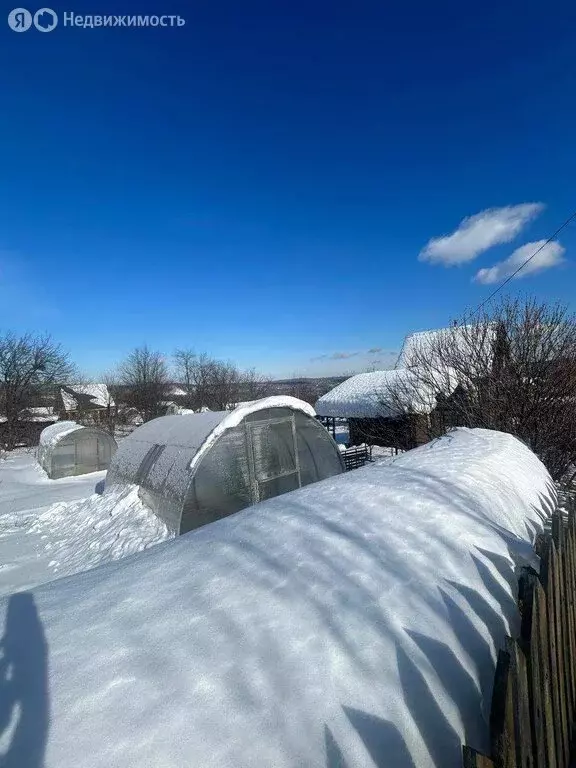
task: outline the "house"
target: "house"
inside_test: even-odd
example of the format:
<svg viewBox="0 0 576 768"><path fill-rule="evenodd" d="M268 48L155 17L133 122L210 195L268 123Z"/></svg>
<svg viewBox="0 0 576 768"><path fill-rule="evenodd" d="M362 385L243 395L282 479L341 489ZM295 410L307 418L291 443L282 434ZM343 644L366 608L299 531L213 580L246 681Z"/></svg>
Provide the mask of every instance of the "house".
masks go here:
<svg viewBox="0 0 576 768"><path fill-rule="evenodd" d="M69 420L87 419L96 423L100 423L116 413L116 405L108 390L107 384L102 383L78 384L60 387L58 403L61 418Z"/></svg>

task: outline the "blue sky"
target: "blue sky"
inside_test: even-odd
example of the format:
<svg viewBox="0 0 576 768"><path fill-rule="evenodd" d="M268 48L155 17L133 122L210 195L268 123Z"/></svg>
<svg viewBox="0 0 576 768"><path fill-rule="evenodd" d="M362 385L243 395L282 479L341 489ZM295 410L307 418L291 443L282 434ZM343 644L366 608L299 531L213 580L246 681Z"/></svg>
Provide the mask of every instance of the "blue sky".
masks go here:
<svg viewBox="0 0 576 768"><path fill-rule="evenodd" d="M476 275L506 261L517 249L545 238L576 208L576 103L576 10L573 4L487 3L275 2L142 3L136 12L181 14L185 27L81 29L59 26L52 33L1 31L0 327L51 332L90 376L108 370L134 346L145 342L168 353L185 345L279 376L348 372L390 363L406 332L441 326L487 297L509 266ZM571 226L535 273L510 283L510 289L575 304L575 226ZM53 4L55 12L127 14L134 9L116 2ZM506 209L477 217L451 240L427 244L458 229L463 219L493 209Z"/></svg>

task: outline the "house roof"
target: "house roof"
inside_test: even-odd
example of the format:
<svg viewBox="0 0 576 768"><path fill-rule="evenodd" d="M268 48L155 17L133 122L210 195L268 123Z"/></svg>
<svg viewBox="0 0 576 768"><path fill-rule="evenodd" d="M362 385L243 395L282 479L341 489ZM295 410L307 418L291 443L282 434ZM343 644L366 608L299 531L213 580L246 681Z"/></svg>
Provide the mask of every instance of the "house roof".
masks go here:
<svg viewBox="0 0 576 768"><path fill-rule="evenodd" d="M450 350L455 344L460 353L464 354L468 350L472 352L477 349L482 338L487 345L487 350L491 355L491 345L495 338L496 328L491 325L486 329L486 333L484 338L484 325L459 325L410 333L405 338L395 366L398 369L414 366L420 362L423 356L429 361L430 355L436 353L439 345L445 340ZM441 360L430 360L434 367L440 370L444 367ZM474 336L474 328L478 328L478 337Z"/></svg>
<svg viewBox="0 0 576 768"><path fill-rule="evenodd" d="M42 406L40 407L31 407L23 409L20 413L19 417L28 421L35 422L53 422L58 420L58 414L54 414L54 407Z"/></svg>
<svg viewBox="0 0 576 768"><path fill-rule="evenodd" d="M178 385L172 385L166 389L166 394L171 397L182 397L188 395L187 391Z"/></svg>
<svg viewBox="0 0 576 768"><path fill-rule="evenodd" d="M419 379L417 372L405 369L392 369L358 374L346 380L319 399L316 404L316 411L319 416L349 418L394 418L407 412L430 413L436 405L436 395L440 390L449 395L456 387L456 381L450 376L450 383L440 382L438 387L432 388Z"/></svg>
<svg viewBox="0 0 576 768"><path fill-rule="evenodd" d="M96 383L92 384L76 384L62 387L60 391L65 411L73 411L79 408L90 409L104 408L115 405L114 401L109 392L107 385L103 383Z"/></svg>

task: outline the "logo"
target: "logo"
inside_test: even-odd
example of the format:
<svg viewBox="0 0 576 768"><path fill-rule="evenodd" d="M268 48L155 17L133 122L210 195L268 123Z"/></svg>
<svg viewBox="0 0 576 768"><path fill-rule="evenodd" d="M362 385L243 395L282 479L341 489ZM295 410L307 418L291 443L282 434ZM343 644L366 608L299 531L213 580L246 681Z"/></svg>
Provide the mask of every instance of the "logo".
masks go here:
<svg viewBox="0 0 576 768"><path fill-rule="evenodd" d="M16 8L11 11L8 16L8 23L11 29L16 32L25 32L32 26L32 15L27 9L21 8Z"/></svg>
<svg viewBox="0 0 576 768"><path fill-rule="evenodd" d="M24 32L31 28L33 22L37 30L43 32L50 32L58 25L58 16L51 8L42 8L33 15L27 9L21 8L16 8L9 13L8 18L8 23L11 29L16 32Z"/></svg>
<svg viewBox="0 0 576 768"><path fill-rule="evenodd" d="M58 25L58 18L55 12L48 8L43 8L34 13L34 24L37 29L42 32L50 32Z"/></svg>

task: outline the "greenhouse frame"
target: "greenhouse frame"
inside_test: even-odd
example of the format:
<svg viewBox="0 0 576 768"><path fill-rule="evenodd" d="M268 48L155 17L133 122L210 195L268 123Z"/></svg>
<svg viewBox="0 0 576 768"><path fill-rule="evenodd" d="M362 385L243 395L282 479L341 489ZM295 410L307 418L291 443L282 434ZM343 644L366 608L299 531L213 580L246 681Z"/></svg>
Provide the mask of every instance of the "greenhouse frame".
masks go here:
<svg viewBox="0 0 576 768"><path fill-rule="evenodd" d="M337 444L315 417L315 412L307 403L291 397L270 397L237 407L234 411L211 412L160 417L143 425L122 441L107 474L106 489L123 484L139 485L141 498L174 533L184 533L224 517L259 502L343 472L344 466Z"/></svg>
<svg viewBox="0 0 576 768"><path fill-rule="evenodd" d="M50 479L53 479L91 473L107 469L117 449L117 445L114 439L109 433L94 427L86 427L72 421L60 421L44 429L40 435L38 454L38 461Z"/></svg>

